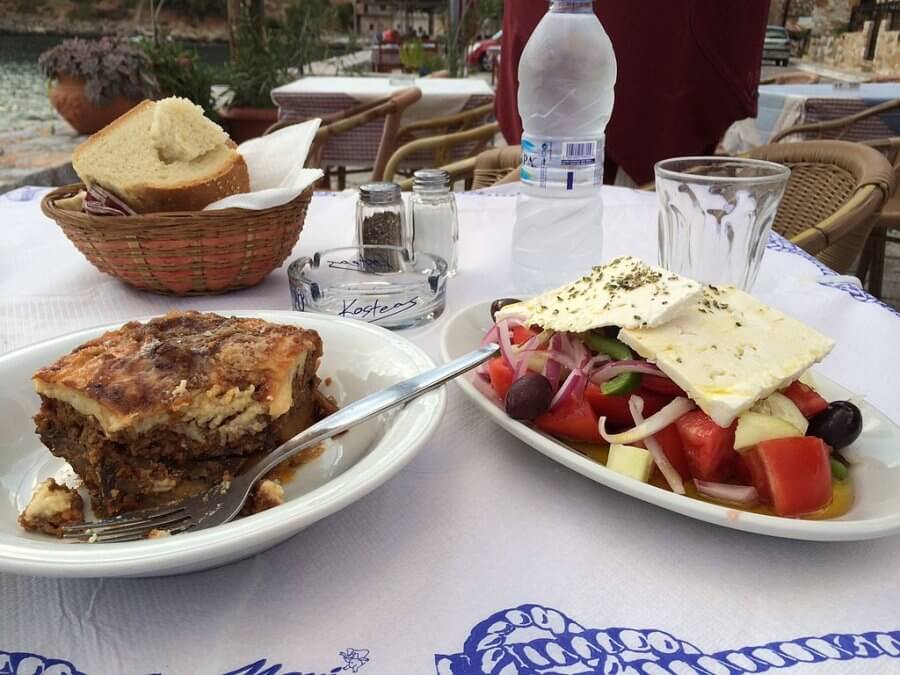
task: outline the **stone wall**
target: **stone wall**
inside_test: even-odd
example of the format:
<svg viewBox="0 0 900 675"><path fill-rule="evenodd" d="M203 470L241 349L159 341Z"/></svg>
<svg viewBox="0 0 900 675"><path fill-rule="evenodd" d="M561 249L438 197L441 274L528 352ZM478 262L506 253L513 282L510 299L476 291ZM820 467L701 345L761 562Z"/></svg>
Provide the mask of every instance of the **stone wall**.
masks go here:
<svg viewBox="0 0 900 675"><path fill-rule="evenodd" d="M877 41L875 54L872 63L873 70L879 74L900 74L900 31L895 31L889 30L889 20L882 21Z"/></svg>
<svg viewBox="0 0 900 675"><path fill-rule="evenodd" d="M812 38L807 53L807 57L816 62L836 67L867 70L871 68L871 62L863 60L865 49L872 27L871 22L866 22L862 31L837 35L826 35Z"/></svg>
<svg viewBox="0 0 900 675"><path fill-rule="evenodd" d="M863 30L858 32L814 37L811 41L807 56L811 60L840 68L852 69L884 75L900 74L900 31L889 30L889 20L883 20L878 33L874 57L871 61L864 58L866 48L873 25L870 21L865 22Z"/></svg>
<svg viewBox="0 0 900 675"><path fill-rule="evenodd" d="M829 35L840 29L846 29L851 17L852 8L859 3L859 0L814 0L814 6L811 14L813 22L812 35Z"/></svg>

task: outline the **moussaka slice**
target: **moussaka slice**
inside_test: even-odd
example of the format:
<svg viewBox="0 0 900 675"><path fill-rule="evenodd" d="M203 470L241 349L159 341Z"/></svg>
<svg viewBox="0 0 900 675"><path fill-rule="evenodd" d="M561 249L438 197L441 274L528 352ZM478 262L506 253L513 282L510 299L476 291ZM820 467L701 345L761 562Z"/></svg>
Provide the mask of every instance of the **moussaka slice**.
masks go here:
<svg viewBox="0 0 900 675"><path fill-rule="evenodd" d="M314 422L319 414L317 367L323 350L317 332L251 318L228 318L211 313L173 312L145 323L132 322L86 343L32 376L42 406L35 419L38 433L52 453L67 460L86 484L96 514L103 516L164 503L192 495L238 472L267 452Z"/></svg>

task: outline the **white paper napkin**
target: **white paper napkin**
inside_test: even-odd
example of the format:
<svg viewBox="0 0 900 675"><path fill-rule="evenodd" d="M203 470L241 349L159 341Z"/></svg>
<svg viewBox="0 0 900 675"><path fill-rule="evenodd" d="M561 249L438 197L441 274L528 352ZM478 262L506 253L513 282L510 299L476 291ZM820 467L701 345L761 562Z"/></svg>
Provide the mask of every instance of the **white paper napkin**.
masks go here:
<svg viewBox="0 0 900 675"><path fill-rule="evenodd" d="M257 210L269 208L289 202L322 177L322 169L305 169L304 165L312 143L320 124L321 119L313 119L302 123L289 126L267 135L244 142L238 148L248 167L251 192L232 195L207 205L204 210L235 208Z"/></svg>

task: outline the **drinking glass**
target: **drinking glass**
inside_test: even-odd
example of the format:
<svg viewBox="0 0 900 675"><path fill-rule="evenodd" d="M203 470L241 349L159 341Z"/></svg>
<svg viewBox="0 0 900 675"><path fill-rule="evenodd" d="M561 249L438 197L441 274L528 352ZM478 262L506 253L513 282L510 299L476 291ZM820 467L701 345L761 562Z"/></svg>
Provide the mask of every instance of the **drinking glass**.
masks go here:
<svg viewBox="0 0 900 675"><path fill-rule="evenodd" d="M771 228L791 171L783 165L761 160L724 157L685 157L662 160L655 165L656 187L659 201L658 240L660 266L703 283L731 284L748 291L755 281Z"/></svg>

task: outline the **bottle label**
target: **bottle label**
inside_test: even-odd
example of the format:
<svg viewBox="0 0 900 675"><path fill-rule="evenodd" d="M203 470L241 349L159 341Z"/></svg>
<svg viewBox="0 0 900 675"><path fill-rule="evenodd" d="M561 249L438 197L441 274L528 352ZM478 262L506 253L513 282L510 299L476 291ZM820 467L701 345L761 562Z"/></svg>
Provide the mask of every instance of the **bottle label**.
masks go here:
<svg viewBox="0 0 900 675"><path fill-rule="evenodd" d="M601 185L603 177L604 138L562 140L523 135L521 143L522 147L522 161L520 176L523 183L540 187L563 187L567 190L572 190L576 187Z"/></svg>

